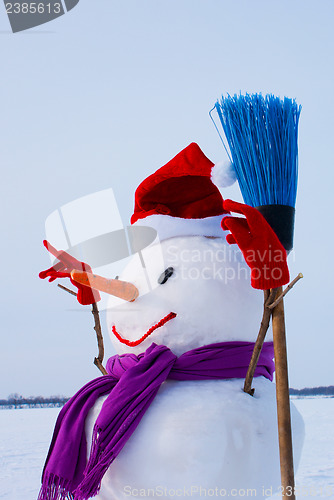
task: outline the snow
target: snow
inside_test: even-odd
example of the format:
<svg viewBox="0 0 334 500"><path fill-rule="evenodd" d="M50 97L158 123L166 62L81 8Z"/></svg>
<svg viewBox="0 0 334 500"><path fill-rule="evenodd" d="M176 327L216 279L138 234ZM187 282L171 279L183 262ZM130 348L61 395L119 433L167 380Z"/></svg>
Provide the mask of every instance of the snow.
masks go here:
<svg viewBox="0 0 334 500"><path fill-rule="evenodd" d="M53 431L55 421L59 412L59 408L53 408L43 409L35 408L37 409L0 410L0 499L9 500L32 500L37 498L41 474Z"/></svg>
<svg viewBox="0 0 334 500"><path fill-rule="evenodd" d="M298 499L315 498L325 498L329 500L334 500L334 435L333 431L334 419L334 398L325 398L316 397L312 398L292 398L294 403L304 418L306 437L303 449L301 462L298 471L296 482L296 486L300 493L297 497ZM274 496L275 500L280 496Z"/></svg>
<svg viewBox="0 0 334 500"><path fill-rule="evenodd" d="M0 410L0 500L33 500L37 498L41 473L51 438L54 424L59 408L50 409ZM305 490L303 495L297 495L298 500L315 498L320 499L334 500L334 398L292 398L294 403L303 416L305 423L306 436L300 464L296 477L296 487ZM239 441L239 437L235 435L236 445ZM275 496L275 500L281 497Z"/></svg>

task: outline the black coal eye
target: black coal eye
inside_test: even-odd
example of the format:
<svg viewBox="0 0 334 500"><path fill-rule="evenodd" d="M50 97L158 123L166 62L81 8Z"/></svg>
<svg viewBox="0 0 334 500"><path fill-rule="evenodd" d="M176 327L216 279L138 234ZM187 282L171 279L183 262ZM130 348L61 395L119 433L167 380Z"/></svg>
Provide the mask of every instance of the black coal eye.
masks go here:
<svg viewBox="0 0 334 500"><path fill-rule="evenodd" d="M172 275L174 271L173 267L169 267L159 276L158 281L159 284L164 284Z"/></svg>

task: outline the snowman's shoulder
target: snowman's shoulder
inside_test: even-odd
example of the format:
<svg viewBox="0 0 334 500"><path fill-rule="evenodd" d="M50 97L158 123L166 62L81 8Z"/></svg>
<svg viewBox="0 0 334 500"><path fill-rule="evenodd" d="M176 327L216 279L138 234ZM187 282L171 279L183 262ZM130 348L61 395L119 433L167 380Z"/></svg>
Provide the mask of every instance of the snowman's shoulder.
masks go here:
<svg viewBox="0 0 334 500"><path fill-rule="evenodd" d="M243 391L244 379L189 381L177 381L167 380L161 387L156 398L151 405L150 410L151 415L157 412L161 413L164 420L178 419L182 413L182 421L189 420L200 426L202 421L218 420L222 418L226 419L227 415L241 415L244 420L248 417L253 422L255 414L260 418L263 413L264 417L276 407L275 398L275 385L263 377L259 377L254 380L255 397L250 396Z"/></svg>

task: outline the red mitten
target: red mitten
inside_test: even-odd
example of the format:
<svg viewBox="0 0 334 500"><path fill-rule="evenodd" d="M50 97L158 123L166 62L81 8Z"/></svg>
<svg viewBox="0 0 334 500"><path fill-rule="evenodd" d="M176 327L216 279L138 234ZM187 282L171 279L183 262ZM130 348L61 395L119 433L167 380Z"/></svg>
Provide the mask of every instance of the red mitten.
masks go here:
<svg viewBox="0 0 334 500"><path fill-rule="evenodd" d="M92 271L91 267L87 264L79 261L64 251L58 251L44 239L43 243L47 250L60 261L52 267L39 273L39 277L42 279L49 278L49 282L51 282L58 278L70 278L71 283L78 288L77 299L80 304L85 305L92 304L101 300L99 292L76 282L72 279L70 273L73 269L85 271L91 273Z"/></svg>
<svg viewBox="0 0 334 500"><path fill-rule="evenodd" d="M251 284L253 288L264 290L281 286L289 282L289 272L287 264L287 253L273 230L259 211L254 208L247 205L235 202L231 200L225 200L223 203L224 210L245 215L246 218L234 217L224 217L221 224L223 229L232 232L225 237L228 243L238 245L248 265L251 269Z"/></svg>

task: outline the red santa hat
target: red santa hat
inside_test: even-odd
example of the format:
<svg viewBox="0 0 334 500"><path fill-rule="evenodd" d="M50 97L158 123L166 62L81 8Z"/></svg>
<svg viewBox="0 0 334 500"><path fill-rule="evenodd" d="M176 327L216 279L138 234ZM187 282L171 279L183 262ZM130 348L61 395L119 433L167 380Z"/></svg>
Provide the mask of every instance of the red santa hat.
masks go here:
<svg viewBox="0 0 334 500"><path fill-rule="evenodd" d="M160 240L177 236L201 235L223 237L223 232L220 225L222 216L226 212L223 208L223 199L217 186L224 187L231 185L237 179L232 164L220 164L214 165L204 154L196 143L191 143L166 164L144 180L136 190L134 212L131 218L131 224L146 226L150 226L157 230Z"/></svg>

